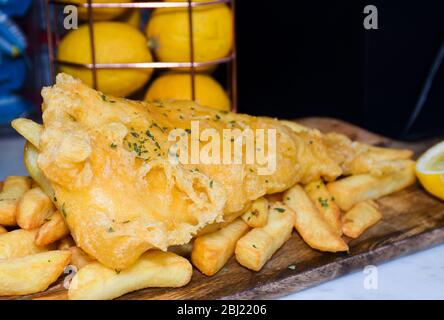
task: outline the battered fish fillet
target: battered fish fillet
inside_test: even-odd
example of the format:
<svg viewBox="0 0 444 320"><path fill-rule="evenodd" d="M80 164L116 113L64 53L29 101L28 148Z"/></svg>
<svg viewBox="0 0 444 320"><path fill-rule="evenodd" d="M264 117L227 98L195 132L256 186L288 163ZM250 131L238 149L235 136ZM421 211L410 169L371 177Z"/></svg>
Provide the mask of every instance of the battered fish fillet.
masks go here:
<svg viewBox="0 0 444 320"><path fill-rule="evenodd" d="M359 152L350 146L351 142L325 136L314 130L304 130L296 132L277 120L239 114L223 113L202 107L190 102L142 102L105 96L66 74L59 74L55 86L43 88L43 129L39 144L38 165L54 190L56 206L62 212L78 246L105 265L118 270L131 266L143 252L151 248L165 250L170 246L188 243L197 233L223 222L231 221L245 211L252 201L266 194L281 192L298 182L307 183L321 178L330 181L338 177ZM200 130L211 128L221 134L223 129L276 129L276 170L268 175L259 175L259 164L247 164L245 160L238 164L194 164L172 163L168 149L174 142L168 140L168 134L174 129L180 128L189 133L192 120L199 121ZM343 143L344 154L339 155L334 146ZM206 141L198 141L200 146L207 145ZM265 150L270 147L265 138Z"/></svg>

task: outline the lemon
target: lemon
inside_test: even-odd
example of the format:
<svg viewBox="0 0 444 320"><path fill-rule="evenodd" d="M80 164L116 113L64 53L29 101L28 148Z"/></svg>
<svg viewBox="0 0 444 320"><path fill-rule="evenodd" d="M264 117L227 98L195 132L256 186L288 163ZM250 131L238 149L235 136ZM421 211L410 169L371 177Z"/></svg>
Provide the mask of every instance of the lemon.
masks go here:
<svg viewBox="0 0 444 320"><path fill-rule="evenodd" d="M93 18L95 21L102 20L109 20L114 18L124 13L126 8L94 8L93 11ZM92 3L120 3L124 2L125 3L132 2L132 0L93 0ZM79 7L78 10L79 18L83 20L88 19L88 8ZM71 2L79 4L87 3L87 0L71 0Z"/></svg>
<svg viewBox="0 0 444 320"><path fill-rule="evenodd" d="M95 51L96 63L125 63L148 62L152 62L152 57L147 47L146 39L143 33L128 24L119 22L95 22L94 27ZM139 89L148 81L152 73L152 69L97 69L97 79L98 89L107 94L119 97L127 96ZM79 29L69 32L61 41L58 51L58 59L79 63L91 63L91 56L89 31L87 25L82 25ZM81 79L85 83L92 86L92 71L83 68L61 65L60 70Z"/></svg>
<svg viewBox="0 0 444 320"><path fill-rule="evenodd" d="M146 94L145 99L148 100L192 100L191 87L191 78L190 74L184 73L170 73L158 77L151 85ZM230 101L226 93L220 84L209 75L201 74L195 74L195 84L196 102L204 106L223 111L230 111Z"/></svg>
<svg viewBox="0 0 444 320"><path fill-rule="evenodd" d="M426 151L418 160L416 166L416 173L419 180L425 189L432 194L441 199L444 200L444 141L443 141Z"/></svg>
<svg viewBox="0 0 444 320"><path fill-rule="evenodd" d="M202 6L193 8L193 25L194 59L197 62L204 62L224 57L228 55L231 50L233 41L232 34L232 28L231 11L226 4L215 4L217 5ZM154 10L147 26L146 31L149 41L150 47L154 52L158 60L165 62L183 62L190 61L189 29L187 8L168 8Z"/></svg>

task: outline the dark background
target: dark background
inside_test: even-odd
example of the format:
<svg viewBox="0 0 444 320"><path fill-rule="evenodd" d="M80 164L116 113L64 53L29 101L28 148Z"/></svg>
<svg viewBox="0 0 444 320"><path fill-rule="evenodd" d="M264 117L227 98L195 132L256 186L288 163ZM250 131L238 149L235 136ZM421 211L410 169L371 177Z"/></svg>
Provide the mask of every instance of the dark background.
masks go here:
<svg viewBox="0 0 444 320"><path fill-rule="evenodd" d="M444 1L433 0L417 1L386 0L374 1L318 1L312 0L290 1L238 0L237 5L237 29L239 92L239 108L240 112L291 119L306 116L328 116L344 119L377 132L397 138L414 139L444 133L444 67L440 67L421 113L408 133L403 132L444 38ZM365 30L363 26L364 15L363 10L368 3L378 7L379 30Z"/></svg>

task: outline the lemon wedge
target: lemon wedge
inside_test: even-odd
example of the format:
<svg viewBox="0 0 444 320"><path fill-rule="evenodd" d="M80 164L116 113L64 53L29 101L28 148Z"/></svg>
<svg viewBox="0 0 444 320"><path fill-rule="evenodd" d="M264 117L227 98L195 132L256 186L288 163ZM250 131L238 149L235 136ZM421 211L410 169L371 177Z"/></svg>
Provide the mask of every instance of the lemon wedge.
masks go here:
<svg viewBox="0 0 444 320"><path fill-rule="evenodd" d="M444 200L444 141L443 141L426 151L418 160L416 166L416 174L420 182L427 191L440 199Z"/></svg>

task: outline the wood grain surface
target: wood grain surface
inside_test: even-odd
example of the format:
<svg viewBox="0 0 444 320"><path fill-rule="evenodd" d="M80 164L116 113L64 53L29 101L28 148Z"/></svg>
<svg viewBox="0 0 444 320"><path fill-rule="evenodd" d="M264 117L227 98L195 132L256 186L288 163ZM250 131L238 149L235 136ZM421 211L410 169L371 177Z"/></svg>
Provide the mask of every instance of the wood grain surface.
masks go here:
<svg viewBox="0 0 444 320"><path fill-rule="evenodd" d="M350 248L349 253L332 254L318 252L308 247L295 231L290 239L271 259L260 272L252 272L242 267L232 258L222 270L212 277L206 277L195 269L191 283L179 289L147 289L125 295L120 299L261 299L278 297L310 287L362 268L370 264L376 264L421 250L440 243L444 242L444 203L424 192L420 186L416 185L407 189L378 200L384 219L355 240L348 240ZM413 149L418 155L436 141L427 141L419 143L402 143L380 136L339 120L324 118L306 118L298 122L317 128L324 132L337 131L354 139L380 146L407 147ZM61 280L45 292L28 296L10 297L14 299L67 299L67 294Z"/></svg>

